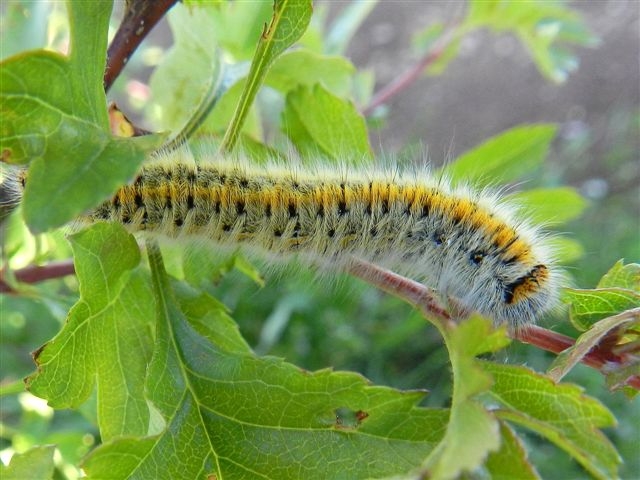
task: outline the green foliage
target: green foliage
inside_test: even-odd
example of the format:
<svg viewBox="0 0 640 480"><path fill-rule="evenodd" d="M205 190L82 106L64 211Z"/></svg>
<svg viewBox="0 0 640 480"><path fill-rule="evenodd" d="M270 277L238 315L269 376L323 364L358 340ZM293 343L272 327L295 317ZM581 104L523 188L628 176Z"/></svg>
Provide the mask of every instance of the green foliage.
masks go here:
<svg viewBox="0 0 640 480"><path fill-rule="evenodd" d="M460 38L476 29L488 29L495 32L505 32L515 35L527 49L540 72L549 79L559 83L564 82L570 73L578 68L578 58L570 51L569 46L596 46L599 40L589 32L576 12L566 8L558 2L541 2L534 0L526 0L514 2L506 2L499 0L469 0L466 18L449 31L450 40L444 47L444 52L438 60L429 65L426 71L430 74L440 74L457 55ZM436 23L416 35L414 44L418 52L427 52L441 36L444 31L444 25Z"/></svg>
<svg viewBox="0 0 640 480"><path fill-rule="evenodd" d="M614 344L625 350L636 351L640 340L640 264L625 264L620 260L602 278L595 289L588 290L566 289L563 298L565 302L570 304L570 318L577 329L584 332L577 340L575 345L561 353L549 368L548 373L551 377L558 381L582 359L586 354L603 341ZM640 375L640 359L634 357L630 362L620 365L613 365L605 371L608 385L612 388L619 388L630 375ZM627 393L631 396L636 396L638 392L627 388Z"/></svg>
<svg viewBox="0 0 640 480"><path fill-rule="evenodd" d="M148 267L134 238L120 226L100 223L69 237L78 283L57 281L54 287L17 287L22 296L2 299L2 310L16 313L2 318L3 338L16 322L67 317L59 332L33 355L38 369L26 379L27 389L54 407L79 409L98 429L101 442L81 464L89 478L376 478L391 477L451 479L484 471L489 478L539 478L521 429L533 431L568 454L595 478L615 478L620 457L601 429L615 425L614 417L601 403L571 384L558 384L531 370L476 358L495 355L509 343L505 330L494 330L486 319L472 318L459 325L434 323L444 340L451 368L452 392L446 408L425 405L433 395L372 384L359 374L324 369L309 371L275 357L255 354L213 284L233 280L233 295L256 298L245 282L228 272L238 269L255 284L264 282L258 270L240 255L221 259L207 245L163 246L147 243ZM305 48L312 11L306 0L262 2L259 9L247 2L178 4L169 16L176 42L150 82L156 102L147 110L158 128L169 129L172 139L197 133L223 138L222 149L231 150L236 145L253 155L287 156L294 149L302 158L321 155L328 161L371 161L366 121L356 107L357 71L346 59L319 52L343 53L348 38L372 6L356 1L334 25L320 49ZM110 135L102 83L110 2L69 1L72 53L68 56L41 51L20 54L2 63L0 144L13 163L30 164L23 214L32 232L40 232L58 226L102 200L133 175L148 152L159 146L160 135L125 140ZM355 332L359 296L329 292L327 302L316 309L295 279L291 291L270 290L273 313L265 322L257 300L248 315L262 327L258 350L266 351L295 330L294 312L303 311L305 327L331 345L343 341L372 358L417 339L423 360L427 340L423 318L404 318L402 306L368 298L389 321L373 323L375 343L370 349ZM568 66L553 48L555 39L583 45L590 38L570 10L546 6L533 16L531 2L472 2L464 29L484 26L518 32L545 73L558 79ZM541 166L557 130L552 124L519 126L492 138L456 159L445 173L454 179L492 186L520 180ZM565 293L578 326L596 331L602 316L619 314L637 304L638 266L619 264L586 297L577 289ZM42 433L50 424L34 427L23 419L11 441L17 453L1 475L19 479L27 464L41 479L53 476L53 448L43 444L55 442L67 463L75 465L92 443L75 430L66 440ZM536 189L512 196L538 222L565 222L580 215L586 204L573 189ZM25 248L27 234L22 230L3 247L13 266L38 258L52 258L47 248ZM576 353L550 373L559 379L585 354L584 346L576 345ZM316 311L335 309L336 329L314 324ZM634 333L632 320L608 322L597 338L621 326ZM558 30L554 37L536 34L551 17ZM417 372L412 386L430 387L433 380ZM4 399L15 397L16 383L0 392ZM454 45L438 66L443 69L456 53ZM443 32L435 28L424 42L433 44ZM299 343L285 352L293 359ZM638 366L626 365L616 378ZM265 129L276 137L267 142ZM382 355L380 364L393 363Z"/></svg>
<svg viewBox="0 0 640 480"><path fill-rule="evenodd" d="M300 153L306 158L315 158L319 155L335 162L347 158L362 160L371 156L366 127L364 119L357 111L354 105L335 96L326 90L321 85L317 84L312 88L302 86L288 93L283 114L283 128Z"/></svg>
<svg viewBox="0 0 640 480"><path fill-rule="evenodd" d="M43 479L52 479L55 466L53 460L55 449L55 445L43 445L34 447L21 454L14 455L11 460L11 463L7 466L0 464L0 473L3 479L8 480Z"/></svg>
<svg viewBox="0 0 640 480"><path fill-rule="evenodd" d="M261 36L253 58L245 87L238 103L233 117L222 142L222 149L228 151L232 150L236 143L242 126L255 97L269 68L275 59L300 38L306 29L311 18L312 10L311 0L275 0L274 5L274 11L269 26L265 28Z"/></svg>
<svg viewBox="0 0 640 480"><path fill-rule="evenodd" d="M155 136L138 139L116 139L110 135L102 79L106 57L107 25L111 9L111 2L101 2L99 6L81 2L70 3L70 26L74 32L68 57L56 53L40 50L17 55L6 60L0 73L0 115L3 119L0 148L6 161L21 164L32 161L23 203L26 222L34 232L41 232L68 222L115 191L118 186L130 179L142 162L145 153L159 146L159 138Z"/></svg>
<svg viewBox="0 0 640 480"><path fill-rule="evenodd" d="M493 138L486 140L483 144L460 156L446 168L446 173L455 181L472 181L476 185L498 184L515 181L521 178L525 172L529 172L539 167L546 157L550 144L556 133L556 127L552 125L533 125L516 127Z"/></svg>

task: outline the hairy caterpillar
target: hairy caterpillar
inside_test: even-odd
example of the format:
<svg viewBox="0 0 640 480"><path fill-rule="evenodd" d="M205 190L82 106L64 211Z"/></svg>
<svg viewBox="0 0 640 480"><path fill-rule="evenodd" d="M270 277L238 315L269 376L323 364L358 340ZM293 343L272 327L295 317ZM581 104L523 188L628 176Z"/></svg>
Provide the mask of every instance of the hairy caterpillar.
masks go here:
<svg viewBox="0 0 640 480"><path fill-rule="evenodd" d="M145 165L132 184L121 188L116 194L82 219L91 222L103 220L120 222L134 232L151 232L174 238L202 237L222 246L245 245L264 254L280 257L294 255L315 264L346 269L354 259L362 259L410 276L439 291L441 295L454 297L463 307L478 311L498 324L506 323L513 327L530 323L555 304L560 275L542 234L514 217L513 210L494 194L474 191L465 187L450 188L443 179L433 180L427 172L413 173L370 171L347 168L304 170L272 165L262 167L234 160L220 160L197 164L185 149Z"/></svg>

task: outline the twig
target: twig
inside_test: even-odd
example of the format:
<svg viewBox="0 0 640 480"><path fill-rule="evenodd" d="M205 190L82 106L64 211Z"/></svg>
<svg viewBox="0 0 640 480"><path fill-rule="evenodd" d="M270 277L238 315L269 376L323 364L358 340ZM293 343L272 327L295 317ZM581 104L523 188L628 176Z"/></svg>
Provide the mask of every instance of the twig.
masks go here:
<svg viewBox="0 0 640 480"><path fill-rule="evenodd" d="M107 56L107 64L104 76L104 88L107 92L119 75L133 53L156 24L178 0L131 0L126 2L126 8L124 17L108 49Z"/></svg>
<svg viewBox="0 0 640 480"><path fill-rule="evenodd" d="M401 298L420 310L426 316L445 322L451 321L451 317L446 308L442 306L437 296L434 291L417 282L396 274L391 271L361 260L355 260L351 267L347 268L349 273L382 290L393 295Z"/></svg>
<svg viewBox="0 0 640 480"><path fill-rule="evenodd" d="M429 317L434 317L440 320L452 321L448 312L441 306L432 290L421 284L369 263L362 261L358 261L349 269L350 273L379 288L398 297L419 308L422 313ZM516 329L509 333L511 337L524 343L531 344L543 350L558 354L575 344L575 339L537 326L530 326L525 328ZM608 364L616 364L621 365L625 363L625 356L617 355L610 350L596 346L582 358L581 362L599 371ZM626 384L640 391L640 376L634 375L626 379Z"/></svg>
<svg viewBox="0 0 640 480"><path fill-rule="evenodd" d="M434 291L417 282L367 262L356 260L348 269L349 273L384 291L400 298L420 310L425 316L446 324L453 321L447 309L443 307ZM571 347L575 344L575 339L537 326L529 326L509 332L511 337L521 342L533 345L543 350L558 354ZM76 273L71 259L58 262L53 262L44 266L31 266L15 271L14 275L17 281L31 284L50 279L58 278ZM609 364L624 364L626 356L622 354L618 355L609 349L596 346L581 359L581 363L600 371ZM0 272L0 293L17 293L4 279L4 272ZM640 391L640 376L634 375L626 379L626 384Z"/></svg>
<svg viewBox="0 0 640 480"><path fill-rule="evenodd" d="M74 265L72 259L49 263L44 266L29 266L13 272L16 280L22 283L32 284L47 280L75 274ZM17 293L5 280L5 274L3 270L0 274L0 293Z"/></svg>
<svg viewBox="0 0 640 480"><path fill-rule="evenodd" d="M455 28L452 27L440 36L434 44L418 61L418 62L402 74L393 80L374 95L369 104L362 109L361 113L366 116L372 113L378 107L383 104L388 102L391 98L405 89L419 78L425 69L439 59L450 44L458 35L455 34Z"/></svg>

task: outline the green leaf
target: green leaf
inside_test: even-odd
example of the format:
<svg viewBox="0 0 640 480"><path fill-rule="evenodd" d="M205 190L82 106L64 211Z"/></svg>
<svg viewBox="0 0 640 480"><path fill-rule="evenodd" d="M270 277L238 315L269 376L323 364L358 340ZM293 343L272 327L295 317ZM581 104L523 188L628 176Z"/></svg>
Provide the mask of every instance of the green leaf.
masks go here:
<svg viewBox="0 0 640 480"><path fill-rule="evenodd" d="M286 98L282 129L289 137L299 151L307 158L316 158L320 155L335 161L360 161L371 158L372 154L369 144L366 126L364 119L351 102L336 97L321 86L317 84L312 88L300 87L290 92Z"/></svg>
<svg viewBox="0 0 640 480"><path fill-rule="evenodd" d="M563 82L577 66L577 60L567 47L572 45L593 46L598 43L598 39L590 33L576 12L567 8L556 2L532 1L470 0L467 18L460 29L467 31L478 28L488 28L500 32L510 32L517 36L529 51L539 70L548 78L557 82Z"/></svg>
<svg viewBox="0 0 640 480"><path fill-rule="evenodd" d="M500 422L500 449L496 452L490 453L485 466L492 480L509 480L516 479L521 480L538 479L540 478L534 467L527 459L527 451L518 437L508 424L504 422Z"/></svg>
<svg viewBox="0 0 640 480"><path fill-rule="evenodd" d="M627 310L640 307L640 292L635 292L626 288L582 289L565 288L561 297L563 302L571 305L570 314L570 318L573 325L580 331L584 331L603 318L612 316Z"/></svg>
<svg viewBox="0 0 640 480"><path fill-rule="evenodd" d="M416 55L422 56L427 53L433 46L440 37L441 37L445 30L445 25L440 22L436 22L417 32L412 37L413 49Z"/></svg>
<svg viewBox="0 0 640 480"><path fill-rule="evenodd" d="M0 462L0 477L4 480L39 480L52 479L55 466L53 458L55 450L55 445L44 445L31 448L24 453L14 454L8 466L6 466Z"/></svg>
<svg viewBox="0 0 640 480"><path fill-rule="evenodd" d="M236 107L243 93L246 83L246 77L237 77L244 74L244 66L240 65L238 68L234 68L230 73L230 67L225 67L225 78L224 82L226 90L216 102L210 114L206 119L199 131L199 133L209 136L221 137L232 120L235 113ZM262 127L258 109L253 107L249 111L241 128L241 132L237 141L242 143L236 147L243 153L245 147L244 142L248 139L256 140L262 138ZM209 145L207 154L211 154Z"/></svg>
<svg viewBox="0 0 640 480"><path fill-rule="evenodd" d="M617 315L603 319L594 324L591 328L577 339L574 345L558 355L546 373L555 381L558 382L576 365L606 337L611 334L619 337L623 335L616 332L632 326L640 327L640 308L633 310L627 311ZM637 361L635 374L640 374ZM615 370L614 365L606 370L611 371Z"/></svg>
<svg viewBox="0 0 640 480"><path fill-rule="evenodd" d="M34 356L39 369L26 380L27 388L36 395L47 400L55 408L76 408L86 400L97 382L98 398L98 420L103 440L125 434L143 434L147 432L149 415L142 384L153 341L152 337L153 299L145 281L145 275L135 269L141 259L136 240L119 225L100 223L70 237L80 289L81 298L70 311L64 326L55 338L38 350Z"/></svg>
<svg viewBox="0 0 640 480"><path fill-rule="evenodd" d="M319 83L330 92L339 97L345 97L350 93L352 85L352 78L355 73L355 66L344 57L322 55L306 50L297 50L285 53L275 60L265 79L265 84L282 92L286 93L300 85L304 85L310 87L317 83Z"/></svg>
<svg viewBox="0 0 640 480"><path fill-rule="evenodd" d="M220 0L212 11L213 17L208 29L216 36L216 41L226 52L232 56L234 61L242 61L251 59L255 52L257 40L264 31L265 25L269 20L273 12L273 0L259 0L250 2L238 2L230 3ZM210 6L212 0L202 0L197 2L191 2L195 6Z"/></svg>
<svg viewBox="0 0 640 480"><path fill-rule="evenodd" d="M447 410L416 407L424 392L400 392L389 388L370 386L361 375L327 370L307 372L273 357L257 357L251 352L220 308L208 308L212 301L206 294L197 294L183 286L176 290L167 279L157 248L149 246L150 260L158 311L155 349L146 382L147 396L167 424L160 434L142 439L126 438L113 439L94 450L83 467L90 478L199 478L209 475L234 478L243 476L273 478L369 478L402 473L416 467L442 437L448 416ZM124 457L116 466L112 460Z"/></svg>
<svg viewBox="0 0 640 480"><path fill-rule="evenodd" d="M312 5L310 0L275 0L273 16L269 25L264 31L261 37L253 59L245 88L238 104L233 118L225 134L222 144L222 149L228 151L233 149L237 140L247 114L270 66L277 57L300 38L306 29L310 21L312 12Z"/></svg>
<svg viewBox="0 0 640 480"><path fill-rule="evenodd" d="M111 1L99 2L70 2L68 6L72 33L69 57L46 51L36 51L15 56L3 61L0 72L0 147L5 161L22 164L32 161L24 196L24 215L31 231L40 232L65 223L107 197L120 185L130 178L144 158L144 153L160 144L160 138L114 139L110 133L102 79L105 63L108 22L111 10Z"/></svg>
<svg viewBox="0 0 640 480"><path fill-rule="evenodd" d="M154 101L150 114L158 128L178 133L193 116L198 106L204 103L208 109L212 107L223 92L222 86L223 72L217 43L215 30L212 26L217 7L213 3L187 7L178 3L171 10L167 18L174 38L174 43L159 66L155 70L150 80L150 87Z"/></svg>
<svg viewBox="0 0 640 480"><path fill-rule="evenodd" d="M427 75L436 76L442 74L446 70L449 65L458 55L460 48L461 40L453 40L444 46L442 53L437 56L437 58L426 67L425 72Z"/></svg>
<svg viewBox="0 0 640 480"><path fill-rule="evenodd" d="M52 9L52 4L48 2L11 1L5 3L2 14L2 22L0 26L0 59L4 59L19 52L44 47L47 42L47 31L49 15Z"/></svg>
<svg viewBox="0 0 640 480"><path fill-rule="evenodd" d="M568 187L560 187L558 188L544 188L528 190L511 195L508 198L516 204L523 206L528 218L535 223L550 223L554 225L564 223L581 215L587 205L586 201L575 189Z"/></svg>
<svg viewBox="0 0 640 480"><path fill-rule="evenodd" d="M620 459L614 447L599 429L614 426L616 421L612 414L596 399L585 396L579 387L567 384L555 384L550 379L522 367L483 362L483 369L492 375L494 381L490 395L504 407L494 409L495 415L504 420L527 428L539 434L567 452L592 475L597 478L616 478Z"/></svg>
<svg viewBox="0 0 640 480"><path fill-rule="evenodd" d="M333 54L343 54L358 29L366 19L375 6L378 4L378 0L354 0L344 7L331 26L326 34L325 49L326 53Z"/></svg>
<svg viewBox="0 0 640 480"><path fill-rule="evenodd" d="M25 220L32 232L37 233L62 225L104 200L119 187L133 176L145 158L145 152L155 149L161 144L160 137L149 136L126 139L113 138L108 134L90 126L85 126L77 130L69 130L70 137L53 139L44 156L35 159L31 164L24 193L23 207ZM78 136L86 137L81 143L77 141Z"/></svg>
<svg viewBox="0 0 640 480"><path fill-rule="evenodd" d="M476 400L476 396L486 391L491 387L492 379L478 365L475 356L483 353L495 351L509 343L504 330L492 331L490 324L486 319L476 318L467 320L448 332L446 341L451 360L454 384L450 419L445 436L436 449L431 453L422 466L422 471L433 478L444 479L458 478L463 472L470 472L482 465L490 452L498 451L500 444L499 425L496 419Z"/></svg>
<svg viewBox="0 0 640 480"><path fill-rule="evenodd" d="M640 264L635 263L627 264L625 265L623 260L619 260L602 278L598 284L597 288L608 288L608 287L628 289L636 292L640 292Z"/></svg>
<svg viewBox="0 0 640 480"><path fill-rule="evenodd" d="M555 136L557 128L553 125L545 124L516 127L489 139L480 145L458 157L454 162L445 168L446 174L456 182L466 181L481 185L495 185L517 180L537 167L541 165L547 154L551 142Z"/></svg>

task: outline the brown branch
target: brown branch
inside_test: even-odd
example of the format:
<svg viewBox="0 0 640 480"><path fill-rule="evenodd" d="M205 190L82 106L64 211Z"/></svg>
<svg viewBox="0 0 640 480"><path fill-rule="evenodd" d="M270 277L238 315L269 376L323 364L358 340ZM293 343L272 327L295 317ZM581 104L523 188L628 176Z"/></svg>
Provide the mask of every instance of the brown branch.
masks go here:
<svg viewBox="0 0 640 480"><path fill-rule="evenodd" d="M419 78L427 67L431 65L441 57L447 48L457 37L454 33L455 29L452 27L440 36L430 49L420 58L416 64L411 67L401 75L397 77L375 94L368 105L361 109L361 113L366 116L371 114L376 108L383 104L388 102L392 97L404 90Z"/></svg>
<svg viewBox="0 0 640 480"><path fill-rule="evenodd" d="M447 321L452 321L448 312L441 305L433 291L421 284L369 263L358 260L349 270L350 273L379 288L400 298L417 307L424 315ZM530 326L509 332L511 337L524 343L530 344L547 351L558 354L575 344L575 339L537 326ZM626 356L613 353L610 348L596 346L581 359L581 363L600 371L608 365L614 364L623 365L626 361ZM632 375L626 380L626 384L640 391L640 376Z"/></svg>
<svg viewBox="0 0 640 480"><path fill-rule="evenodd" d="M451 317L446 308L442 306L437 296L434 291L417 282L396 274L391 271L361 260L355 260L353 264L348 269L349 273L382 290L393 295L401 298L420 310L426 316L445 322L451 321Z"/></svg>
<svg viewBox="0 0 640 480"><path fill-rule="evenodd" d="M447 309L443 307L434 291L417 282L399 275L370 263L357 260L348 269L349 273L384 291L400 298L418 309L425 315L445 324L453 321ZM576 342L573 338L536 326L530 326L509 332L513 339L533 345L543 350L558 354L573 346ZM31 284L50 279L58 278L75 273L73 261L71 259L58 262L53 262L44 266L30 266L14 272L15 279L20 282ZM598 345L582 358L580 362L599 371L611 364L623 365L628 355L622 354L617 354L609 348ZM0 293L16 293L14 289L4 280L4 272L0 272ZM640 376L632 375L626 380L626 384L640 391Z"/></svg>
<svg viewBox="0 0 640 480"><path fill-rule="evenodd" d="M73 260L69 259L57 262L53 262L43 266L30 266L17 270L13 273L16 280L22 283L32 284L47 280L75 274ZM0 271L0 293L16 293L15 289L12 288L10 284L5 281L5 271Z"/></svg>
<svg viewBox="0 0 640 480"><path fill-rule="evenodd" d="M133 53L156 24L178 0L128 0L126 4L125 15L108 49L107 56L107 64L104 76L104 88L107 92L119 75Z"/></svg>

